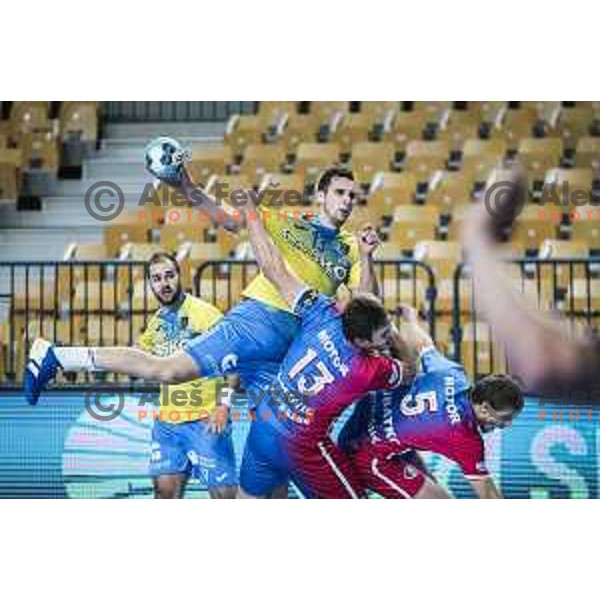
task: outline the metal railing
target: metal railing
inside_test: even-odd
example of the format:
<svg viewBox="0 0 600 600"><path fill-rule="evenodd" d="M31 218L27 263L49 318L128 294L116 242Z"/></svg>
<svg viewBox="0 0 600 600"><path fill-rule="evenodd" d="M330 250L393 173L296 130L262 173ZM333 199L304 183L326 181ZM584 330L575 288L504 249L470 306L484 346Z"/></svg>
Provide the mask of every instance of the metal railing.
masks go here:
<svg viewBox="0 0 600 600"><path fill-rule="evenodd" d="M252 101L107 101L102 103L103 113L108 122L157 122L168 121L172 122L215 121L224 121L234 114L254 114L257 102Z"/></svg>
<svg viewBox="0 0 600 600"><path fill-rule="evenodd" d="M437 293L434 274L430 266L422 262L409 259L376 261L376 271L380 283L382 296L387 308L392 309L399 304L404 303L422 307L423 315L427 322L434 340L436 335L435 318L436 313L435 305ZM224 261L210 261L199 266L194 276L194 290L197 295L216 305L224 312L233 307L242 297L243 291L257 271L256 265L253 261L228 260Z"/></svg>
<svg viewBox="0 0 600 600"><path fill-rule="evenodd" d="M0 340L3 356L0 365L0 386L20 385L26 353L31 341L37 337L45 337L62 345L134 345L138 335L146 327L153 299L148 293L145 283L146 263L135 261L85 261L81 262L20 262L0 263ZM67 378L64 383L74 383L72 379Z"/></svg>
<svg viewBox="0 0 600 600"><path fill-rule="evenodd" d="M600 323L600 258L582 258L530 259L512 259L506 263L507 275L512 280L515 292L523 296L524 301L547 313L560 314L570 332L574 334L586 328L596 328ZM468 265L462 264L456 268L453 284L452 351L453 359L466 366L468 371L476 378L494 372L507 371L507 366L503 351L494 341L490 327L479 318Z"/></svg>
<svg viewBox="0 0 600 600"><path fill-rule="evenodd" d="M35 337L42 336L63 345L133 345L158 306L146 283L146 263L142 261L86 261L82 262L0 262L0 387L20 387L27 348ZM391 310L401 303L419 306L433 336L456 361L462 363L474 378L507 368L502 350L495 345L489 328L478 316L467 265L459 265L454 274L452 297L441 302L435 274L429 264L409 259L377 261L376 268L385 305ZM554 311L563 314L572 331L600 325L600 258L576 259L523 259L507 262L507 269L514 282L516 291L544 311ZM192 292L226 312L242 299L244 289L258 271L253 261L226 260L202 263L194 273ZM60 378L58 386L89 382L94 377L86 374ZM131 384L128 378L114 376L111 381Z"/></svg>

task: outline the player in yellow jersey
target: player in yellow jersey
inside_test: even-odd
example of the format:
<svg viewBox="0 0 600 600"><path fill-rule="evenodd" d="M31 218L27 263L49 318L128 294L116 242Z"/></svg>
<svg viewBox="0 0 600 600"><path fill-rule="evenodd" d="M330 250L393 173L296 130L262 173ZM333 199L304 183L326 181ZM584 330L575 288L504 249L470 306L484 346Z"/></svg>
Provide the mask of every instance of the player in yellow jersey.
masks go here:
<svg viewBox="0 0 600 600"><path fill-rule="evenodd" d="M234 498L237 490L236 464L231 434L231 425L228 421L226 406L217 407L217 399L225 389L225 380L221 378L206 378L174 385L163 385L160 394L158 416L153 425L150 470L153 480L156 498L182 498L189 475L193 474L205 484L212 498ZM180 268L175 256L159 251L150 258L148 266L149 283L154 294L161 306L153 316L137 343L139 348L157 356L169 356L181 348L182 344L213 327L224 316L215 306L181 291Z"/></svg>
<svg viewBox="0 0 600 600"><path fill-rule="evenodd" d="M31 350L26 375L26 395L31 403L35 403L40 392L60 367L66 370L104 370L168 383L186 381L198 377L216 377L239 371L246 390L260 390L263 374L275 370L298 332L299 320L291 311L278 292L261 274L244 290L244 299L205 335L190 340L183 349L168 357L158 357L134 348L55 348L43 340L36 340ZM356 238L342 227L351 215L356 199L356 186L352 172L341 168L328 168L316 183L316 197L321 209L316 215L287 219L262 214L267 230L291 271L307 285L321 293L333 296L341 285L360 291L378 293L373 263L373 252L379 244L378 236L372 228L366 227L358 233L368 251L359 253ZM183 189L192 200L201 201L200 208L213 214L224 213L216 220L228 229L235 230L242 226L241 221L225 214L212 198L184 177Z"/></svg>

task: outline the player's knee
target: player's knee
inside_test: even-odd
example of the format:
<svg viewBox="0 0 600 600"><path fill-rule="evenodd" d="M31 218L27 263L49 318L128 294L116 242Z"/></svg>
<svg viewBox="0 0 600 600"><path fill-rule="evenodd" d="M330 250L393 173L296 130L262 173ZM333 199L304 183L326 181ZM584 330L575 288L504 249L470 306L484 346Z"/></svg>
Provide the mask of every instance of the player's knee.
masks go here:
<svg viewBox="0 0 600 600"><path fill-rule="evenodd" d="M237 486L223 486L219 487L210 489L210 495L211 499L235 499L238 494L238 490Z"/></svg>
<svg viewBox="0 0 600 600"><path fill-rule="evenodd" d="M180 493L181 487L178 481L167 479L159 478L154 481L154 495L155 499L176 499L180 497Z"/></svg>
<svg viewBox="0 0 600 600"><path fill-rule="evenodd" d="M198 369L192 360L185 353L179 353L170 357L159 359L158 366L158 375L157 379L162 382L169 384L174 384L183 383L201 377L201 373L199 373Z"/></svg>
<svg viewBox="0 0 600 600"><path fill-rule="evenodd" d="M447 490L442 486L427 479L419 491L414 497L417 499L451 499L452 497L448 490Z"/></svg>

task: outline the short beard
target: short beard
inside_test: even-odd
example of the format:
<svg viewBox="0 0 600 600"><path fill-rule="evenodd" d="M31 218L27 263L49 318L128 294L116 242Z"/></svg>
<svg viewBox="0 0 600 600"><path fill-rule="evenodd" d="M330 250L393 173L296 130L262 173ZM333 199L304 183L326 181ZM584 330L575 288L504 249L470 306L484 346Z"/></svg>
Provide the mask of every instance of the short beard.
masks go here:
<svg viewBox="0 0 600 600"><path fill-rule="evenodd" d="M182 294L182 288L180 284L176 291L176 292L173 296L172 300L166 301L162 300L156 292L152 290L155 297L161 306L165 307L170 306L177 303L181 298Z"/></svg>

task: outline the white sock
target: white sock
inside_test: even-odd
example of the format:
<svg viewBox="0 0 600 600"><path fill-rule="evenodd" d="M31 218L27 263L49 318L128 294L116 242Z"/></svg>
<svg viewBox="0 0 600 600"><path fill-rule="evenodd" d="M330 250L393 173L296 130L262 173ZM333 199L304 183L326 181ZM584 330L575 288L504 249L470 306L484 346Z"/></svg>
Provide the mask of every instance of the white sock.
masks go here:
<svg viewBox="0 0 600 600"><path fill-rule="evenodd" d="M98 371L102 370L95 366L95 348L83 347L55 347L54 352L63 370L68 372L83 371Z"/></svg>

